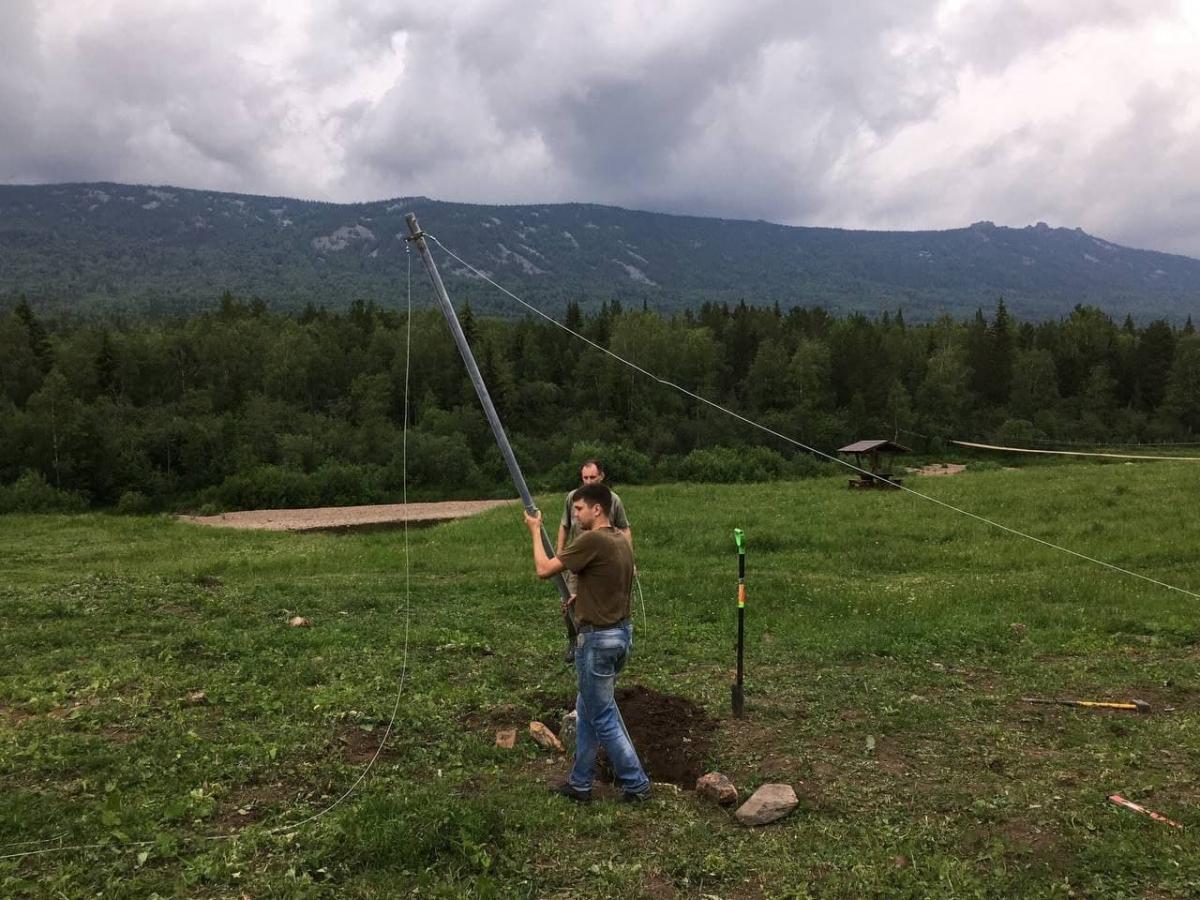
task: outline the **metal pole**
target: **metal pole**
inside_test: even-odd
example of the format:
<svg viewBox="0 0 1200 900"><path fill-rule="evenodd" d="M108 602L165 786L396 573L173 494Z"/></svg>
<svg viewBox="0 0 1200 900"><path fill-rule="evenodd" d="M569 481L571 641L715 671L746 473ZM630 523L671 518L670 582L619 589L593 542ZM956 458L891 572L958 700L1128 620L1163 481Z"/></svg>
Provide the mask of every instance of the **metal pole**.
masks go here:
<svg viewBox="0 0 1200 900"><path fill-rule="evenodd" d="M732 688L732 710L735 717L741 717L744 712L744 613L746 597L745 584L745 549L744 532L739 527L733 531L738 553L738 592L737 596L738 610L737 665L736 681Z"/></svg>
<svg viewBox="0 0 1200 900"><path fill-rule="evenodd" d="M414 242L433 283L436 298L469 374L500 450L526 510L532 515L537 509L475 360L414 213L408 213L405 217L410 233L409 240ZM565 601L570 595L564 577L559 574L553 577L561 599ZM548 556L555 557L554 549L543 524L542 539ZM574 628L568 619L568 634L573 637Z"/></svg>

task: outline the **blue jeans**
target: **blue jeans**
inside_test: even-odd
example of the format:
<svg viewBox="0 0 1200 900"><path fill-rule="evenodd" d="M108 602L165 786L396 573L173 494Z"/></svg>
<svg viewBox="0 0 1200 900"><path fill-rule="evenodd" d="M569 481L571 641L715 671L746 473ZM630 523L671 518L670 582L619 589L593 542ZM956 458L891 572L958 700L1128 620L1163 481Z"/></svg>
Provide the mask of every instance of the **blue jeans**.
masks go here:
<svg viewBox="0 0 1200 900"><path fill-rule="evenodd" d="M578 680L576 754L568 782L572 787L582 791L591 790L598 747L603 746L612 764L618 786L628 793L640 793L650 788L650 782L641 765L614 698L615 681L632 647L632 625L627 622L621 626L581 633L577 639L575 663Z"/></svg>

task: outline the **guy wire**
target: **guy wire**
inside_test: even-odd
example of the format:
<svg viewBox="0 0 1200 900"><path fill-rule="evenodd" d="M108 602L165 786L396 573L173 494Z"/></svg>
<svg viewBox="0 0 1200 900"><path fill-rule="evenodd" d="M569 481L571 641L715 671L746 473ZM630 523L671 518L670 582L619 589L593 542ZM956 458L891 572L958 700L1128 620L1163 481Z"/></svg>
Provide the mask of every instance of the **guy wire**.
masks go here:
<svg viewBox="0 0 1200 900"><path fill-rule="evenodd" d="M891 485L905 492L997 529L1131 577L1198 599L1200 594L1127 569L1037 537L884 478L775 430L653 373L577 332L516 295L446 247L437 237L426 232L427 239L433 241L452 258L463 265L477 276L538 316L611 358L657 382L776 438L863 475Z"/></svg>

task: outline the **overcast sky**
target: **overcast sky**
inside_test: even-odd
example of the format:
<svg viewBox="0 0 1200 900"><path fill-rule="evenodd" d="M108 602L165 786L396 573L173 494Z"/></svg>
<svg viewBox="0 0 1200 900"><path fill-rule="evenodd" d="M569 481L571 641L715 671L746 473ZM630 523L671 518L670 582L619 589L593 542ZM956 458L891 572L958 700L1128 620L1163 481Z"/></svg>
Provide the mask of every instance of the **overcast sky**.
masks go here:
<svg viewBox="0 0 1200 900"><path fill-rule="evenodd" d="M589 201L650 210L858 228L915 229L958 227L985 218L998 224L1076 226L1119 243L1200 256L1200 0L647 0L643 2L323 0L2 0L0 26L0 181L11 183L111 180L349 201L422 194L437 199L503 203Z"/></svg>

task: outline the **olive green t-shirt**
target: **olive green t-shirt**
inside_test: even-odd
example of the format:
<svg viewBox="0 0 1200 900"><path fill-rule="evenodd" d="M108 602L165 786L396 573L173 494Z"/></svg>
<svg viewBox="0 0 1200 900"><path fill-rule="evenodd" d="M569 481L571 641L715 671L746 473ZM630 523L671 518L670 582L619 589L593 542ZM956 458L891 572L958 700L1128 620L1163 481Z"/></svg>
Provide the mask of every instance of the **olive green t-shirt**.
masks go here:
<svg viewBox="0 0 1200 900"><path fill-rule="evenodd" d="M629 617L634 565L632 549L628 540L613 526L581 532L558 557L564 565L578 576L577 598L575 605L575 624L597 627L611 626Z"/></svg>

